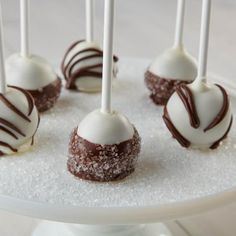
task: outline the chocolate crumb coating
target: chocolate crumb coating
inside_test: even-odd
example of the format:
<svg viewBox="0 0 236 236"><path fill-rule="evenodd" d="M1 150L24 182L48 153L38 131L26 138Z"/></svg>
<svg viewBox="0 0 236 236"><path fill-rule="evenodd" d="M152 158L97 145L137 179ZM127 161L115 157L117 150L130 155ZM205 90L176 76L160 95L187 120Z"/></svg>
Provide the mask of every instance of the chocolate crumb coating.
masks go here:
<svg viewBox="0 0 236 236"><path fill-rule="evenodd" d="M156 105L166 105L167 102L170 97L175 90L177 86L181 85L182 84L188 84L192 82L193 81L176 80L164 78L162 78L154 74L148 70L147 70L145 74L145 83L147 87L151 92L150 97Z"/></svg>
<svg viewBox="0 0 236 236"><path fill-rule="evenodd" d="M134 134L132 139L119 143L120 144L106 145L94 144L84 139L77 134L77 126L73 131L70 138L69 149L69 157L67 163L68 170L74 175L82 179L101 182L104 182L120 180L131 174L135 169L135 167L141 147L141 141L138 132L134 127Z"/></svg>
<svg viewBox="0 0 236 236"><path fill-rule="evenodd" d="M62 85L61 80L62 79L58 78L56 80L42 88L38 90L26 90L33 96L35 103L35 104L39 112L43 112L52 108L58 99L60 95Z"/></svg>

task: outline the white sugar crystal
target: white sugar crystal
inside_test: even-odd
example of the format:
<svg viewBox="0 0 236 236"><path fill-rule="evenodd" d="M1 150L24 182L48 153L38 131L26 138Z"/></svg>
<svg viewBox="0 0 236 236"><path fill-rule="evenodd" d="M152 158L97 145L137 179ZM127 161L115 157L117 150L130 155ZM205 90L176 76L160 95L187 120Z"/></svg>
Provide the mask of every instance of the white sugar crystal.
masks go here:
<svg viewBox="0 0 236 236"><path fill-rule="evenodd" d="M121 60L119 68L119 79L115 82L113 92L113 107L128 117L138 130L142 139L142 152L135 173L124 180L116 183L93 183L77 179L68 172L66 166L69 137L70 133L78 124L85 115L100 106L100 94L90 94L78 93L64 90L61 97L54 109L42 115L39 130L36 136L36 143L31 151L17 156L11 156L0 158L0 194L8 195L12 197L56 204L84 206L101 206L105 207L114 206L138 206L151 205L181 201L220 192L235 186L236 180L236 158L235 154L236 144L236 131L234 123L225 144L216 150L208 152L186 150L173 140L162 121L162 107L155 106L148 97L148 91L145 86L143 75L148 63L142 60ZM234 104L234 113L236 104Z"/></svg>

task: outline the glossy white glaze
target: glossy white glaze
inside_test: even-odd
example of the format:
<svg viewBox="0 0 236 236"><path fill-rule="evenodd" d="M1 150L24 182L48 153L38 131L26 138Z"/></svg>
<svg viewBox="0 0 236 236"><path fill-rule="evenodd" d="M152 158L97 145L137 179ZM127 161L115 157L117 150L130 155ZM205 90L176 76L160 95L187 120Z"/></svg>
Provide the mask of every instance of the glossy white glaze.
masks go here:
<svg viewBox="0 0 236 236"><path fill-rule="evenodd" d="M167 50L153 61L149 68L149 71L158 76L163 78L170 79L183 80L188 81L192 81L196 78L197 74L197 68L195 59L185 50L180 48L171 48Z"/></svg>
<svg viewBox="0 0 236 236"><path fill-rule="evenodd" d="M95 110L87 115L80 123L78 127L78 135L83 138L93 143L98 144L118 144L125 141L132 139L134 134L134 130L133 126L126 117L119 113L114 111L114 112L110 114L108 113L104 113L99 110Z"/></svg>
<svg viewBox="0 0 236 236"><path fill-rule="evenodd" d="M57 79L57 76L52 67L45 59L35 55L32 55L28 57L24 57L19 54L12 54L6 61L6 67L7 83L10 85L18 86L27 90L37 90L42 88L53 82Z"/></svg>

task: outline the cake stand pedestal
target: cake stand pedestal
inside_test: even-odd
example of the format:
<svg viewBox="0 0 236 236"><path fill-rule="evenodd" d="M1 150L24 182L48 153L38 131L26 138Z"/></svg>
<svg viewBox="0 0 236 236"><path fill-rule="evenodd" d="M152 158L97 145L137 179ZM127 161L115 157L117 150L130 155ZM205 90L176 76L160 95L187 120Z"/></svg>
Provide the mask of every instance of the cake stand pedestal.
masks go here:
<svg viewBox="0 0 236 236"><path fill-rule="evenodd" d="M0 159L0 209L45 220L35 230L32 236L153 236L173 236L165 225L157 222L165 222L197 214L235 202L236 198L236 160L235 156L236 146L236 126L234 122L228 138L220 148L214 151L206 152L181 148L172 138L162 121L162 107L155 106L149 98L149 93L144 83L144 74L150 61L141 59L120 59L119 64L119 77L114 83L114 106L125 115L134 123L142 138L142 150L135 172L124 180L114 183L94 183L78 180L67 171L66 166L69 134L85 115L100 106L100 94L84 94L64 90L55 108L41 115L41 122L36 137L34 149L28 152ZM230 82L223 78L212 76L212 81L225 85L231 97L231 105L235 118L236 110L236 89ZM179 227L180 236L190 236Z"/></svg>
<svg viewBox="0 0 236 236"><path fill-rule="evenodd" d="M168 229L165 225L161 223L146 225L129 225L131 226L123 225L117 226L113 225L109 226L108 225L102 226L98 226L92 225L94 226L84 225L71 225L60 223L42 222L35 230L32 236L89 236L172 236L171 232Z"/></svg>

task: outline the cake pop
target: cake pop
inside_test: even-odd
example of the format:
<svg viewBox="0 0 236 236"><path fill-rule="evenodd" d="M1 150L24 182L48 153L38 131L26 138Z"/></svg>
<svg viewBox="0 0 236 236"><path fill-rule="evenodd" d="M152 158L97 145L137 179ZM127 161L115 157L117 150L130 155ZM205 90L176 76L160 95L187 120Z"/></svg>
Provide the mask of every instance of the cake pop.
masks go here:
<svg viewBox="0 0 236 236"><path fill-rule="evenodd" d="M150 97L156 105L165 105L171 95L174 91L176 87L181 84L187 84L193 81L197 74L197 68L195 59L188 53L184 47L183 42L184 15L185 7L185 0L178 0L177 16L176 25L175 39L174 46L166 51L155 59L148 68L145 74L145 82L147 87L151 92Z"/></svg>
<svg viewBox="0 0 236 236"><path fill-rule="evenodd" d="M28 92L20 88L12 86L6 86L6 80L4 60L4 54L2 20L1 18L2 14L0 5L0 74L1 78L0 79L0 131L0 156L13 154L13 153L26 151L33 143L34 136L36 132L39 122L39 117L37 109L34 104L34 100Z"/></svg>
<svg viewBox="0 0 236 236"><path fill-rule="evenodd" d="M73 175L83 179L102 182L111 181L122 179L134 171L140 149L140 138L136 129L128 120L125 116L111 109L112 54L113 40L114 0L106 0L105 3L104 39L104 48L102 90L102 101L101 110L96 110L88 114L73 131L70 138L69 149L69 158L67 163L68 169Z"/></svg>
<svg viewBox="0 0 236 236"><path fill-rule="evenodd" d="M208 48L209 32L210 18L211 0L203 0L201 36L200 41L199 64L198 75L194 82L188 85L183 84L178 87L175 92L170 98L167 104L164 108L164 113L163 117L167 127L177 141L184 147L190 147L202 149L208 149L206 148L214 149L218 147L222 140L226 138L232 124L232 115L230 107L230 102L227 94L224 88L217 84L210 84L207 80L207 60Z"/></svg>
<svg viewBox="0 0 236 236"><path fill-rule="evenodd" d="M29 0L21 0L21 53L17 53L10 56L6 61L6 69L7 79L8 84L23 88L29 92L33 96L36 105L39 111L42 112L47 110L54 106L60 94L61 88L61 81L54 71L51 65L44 59L39 56L30 54L29 49L29 12Z"/></svg>
<svg viewBox="0 0 236 236"><path fill-rule="evenodd" d="M70 46L66 52L63 58L61 65L61 69L63 74L66 81L66 88L83 92L97 92L101 90L102 82L102 74L103 56L103 52L98 44L94 42L93 31L93 0L86 0L86 40L77 41ZM115 78L118 71L117 68L116 63L118 59L115 55L113 58L114 63L113 66L113 77Z"/></svg>

